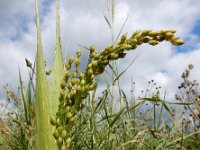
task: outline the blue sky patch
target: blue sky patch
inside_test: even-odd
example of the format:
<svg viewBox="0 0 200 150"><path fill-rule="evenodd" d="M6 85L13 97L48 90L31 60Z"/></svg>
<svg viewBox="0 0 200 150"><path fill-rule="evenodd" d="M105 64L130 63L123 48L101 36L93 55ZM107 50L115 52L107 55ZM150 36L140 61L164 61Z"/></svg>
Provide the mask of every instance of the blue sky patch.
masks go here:
<svg viewBox="0 0 200 150"><path fill-rule="evenodd" d="M196 48L196 44L193 44L196 42L191 40L192 39L186 38L188 39L183 39L185 40L185 44L181 46L176 47L176 52L179 53L183 53L191 51L195 49ZM198 20L195 25L192 31L191 30L191 34L195 35L196 36L200 39L200 20Z"/></svg>
<svg viewBox="0 0 200 150"><path fill-rule="evenodd" d="M16 34L15 34L9 38L13 41L20 40L21 36L23 33L27 33L29 29L28 28L28 24L30 20L27 16L19 14L16 14L15 17L16 22L13 23L17 23L15 25L16 30Z"/></svg>
<svg viewBox="0 0 200 150"><path fill-rule="evenodd" d="M194 34L198 36L200 36L200 18L195 25L195 26L192 31L192 34Z"/></svg>

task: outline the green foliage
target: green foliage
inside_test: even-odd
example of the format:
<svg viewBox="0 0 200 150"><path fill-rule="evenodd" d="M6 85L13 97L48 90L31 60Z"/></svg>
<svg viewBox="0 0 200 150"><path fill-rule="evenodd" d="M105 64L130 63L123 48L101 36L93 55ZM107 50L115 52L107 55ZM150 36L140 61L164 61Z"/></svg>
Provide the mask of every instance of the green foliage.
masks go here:
<svg viewBox="0 0 200 150"><path fill-rule="evenodd" d="M35 139L36 141L35 148L39 150L39 149L43 149L48 150L46 149L51 149L51 136L48 136L52 134L51 129L51 127L49 121L49 104L48 99L49 101L48 89L46 79L45 59L44 58L42 48L41 34L40 29L40 23L38 9L38 1L36 0L36 17L37 37L37 46L36 65L36 96L35 105L36 125L36 130Z"/></svg>
<svg viewBox="0 0 200 150"><path fill-rule="evenodd" d="M176 46L184 44L184 41L175 36L175 30L162 30L158 31L148 30L140 30L136 31L128 38L127 33L122 35L119 40L114 41L114 0L112 0L111 9L111 21L104 16L112 32L112 44L100 51L96 50L95 46L89 47L89 57L86 69L82 72L78 71L81 63L80 58L83 51L77 50L76 57L70 56L66 65L63 64L60 33L59 0L56 0L56 43L53 63L50 76L50 84L47 83L46 76L45 60L43 55L38 8L38 1L36 0L36 17L37 39L36 74L34 68L30 62L26 59L26 64L33 72L29 74L30 78L27 88L24 84L19 70L19 76L21 96L20 101L11 90L7 90L7 94L8 98L13 100L13 107L17 109L8 115L4 115L7 119L2 122L3 127L0 126L1 131L0 138L0 144L5 142L8 146L3 149L11 149L15 150L20 149L53 150L57 149L61 150L74 149L93 149L97 150L104 149L135 149L139 150L146 149L199 149L199 143L198 139L200 135L198 128L199 126L199 93L191 89L197 86L196 82L190 82L188 78L191 70L194 67L190 64L182 76L184 81L179 88L187 95L176 95L176 99L181 102L172 102L161 98L159 88L155 87L155 91L149 91L150 95L144 95L136 100L132 95L131 101L127 98L126 93L118 83L118 90L120 105L118 109L113 111L113 101L115 97L110 89L135 61L133 60L128 67L118 74L115 67L111 63L116 60L125 58L126 54L130 51L134 50L139 46L146 43L150 45L154 46L163 41L167 41ZM111 83L107 83L107 87L101 95L97 98L98 81L98 76L105 72L106 65L110 67L113 74ZM181 114L177 113L179 117L177 122L173 108L176 105L185 107L194 118L194 124L191 128L188 118L181 118ZM33 84L34 73L36 76L36 91ZM117 38L119 38L125 23L124 24ZM188 97L194 97L192 99L185 101ZM167 123L165 115L170 118ZM142 108L144 106L148 107L146 109ZM194 107L198 111L193 111ZM133 86L131 91L134 92ZM3 106L8 109L7 105Z"/></svg>

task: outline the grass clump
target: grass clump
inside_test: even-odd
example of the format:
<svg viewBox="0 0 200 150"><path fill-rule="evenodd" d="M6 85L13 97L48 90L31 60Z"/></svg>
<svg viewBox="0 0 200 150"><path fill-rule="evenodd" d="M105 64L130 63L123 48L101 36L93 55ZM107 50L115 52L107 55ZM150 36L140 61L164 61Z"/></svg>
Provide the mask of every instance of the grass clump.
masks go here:
<svg viewBox="0 0 200 150"><path fill-rule="evenodd" d="M82 55L82 51L78 50L75 56L69 57L67 63L63 65L60 35L60 25L58 0L56 0L56 41L54 61L51 69L50 80L50 85L46 79L46 70L42 47L42 40L40 30L40 25L38 7L38 2L36 1L37 50L36 63L32 69L32 63L26 60L27 66L31 69L29 85L25 88L19 71L21 100L17 99L11 91L6 94L13 99L13 103L12 107L17 109L13 111L6 110L13 113L9 116L3 113L3 124L7 126L7 130L1 129L2 133L1 138L3 142L9 144L7 149L15 149L57 150L55 149L64 150L72 149L76 150L83 149L93 150L107 149L132 150L153 149L199 149L199 143L197 139L199 138L199 92L197 89L198 83L195 81L190 81L188 78L193 67L190 64L182 76L183 81L179 87L181 94L175 95L178 102L166 101L164 95L161 99L160 87L153 80L149 82L151 90L147 89L137 100L132 94L130 101L125 92L118 83L119 101L122 103L120 108L114 111L111 107L113 106L113 94L110 88L123 74L128 68L118 75L115 71L114 67L110 64L119 59L123 59L129 51L138 49L136 48L144 43L155 46L163 41L167 41L176 46L183 45L184 41L175 36L176 30L161 30L157 31L151 30L141 30L135 31L129 38L127 33L122 35L120 39L114 42L114 36L112 36L112 44L100 51L96 50L95 46L88 47L89 55L85 70L81 72L79 67L81 63L80 59ZM97 98L98 82L98 77L105 72L106 65L113 69L112 81L102 93ZM106 19L107 23L110 24L111 32L114 33L114 0L112 0L111 23ZM175 108L183 108L183 113L175 112ZM133 82L131 84L132 88L130 93L134 94ZM5 138L5 133L9 135L8 141ZM36 88L34 85L34 78L36 78ZM187 119L190 115L193 120ZM8 108L6 104L2 107ZM183 114L189 116L183 117Z"/></svg>

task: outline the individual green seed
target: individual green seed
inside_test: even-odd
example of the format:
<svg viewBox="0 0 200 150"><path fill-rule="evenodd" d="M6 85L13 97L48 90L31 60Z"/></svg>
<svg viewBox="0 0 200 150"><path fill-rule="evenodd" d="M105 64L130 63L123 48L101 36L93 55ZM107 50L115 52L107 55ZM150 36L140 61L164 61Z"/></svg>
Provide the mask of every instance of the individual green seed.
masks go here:
<svg viewBox="0 0 200 150"><path fill-rule="evenodd" d="M107 65L109 62L109 60L104 60L103 63L105 65Z"/></svg>
<svg viewBox="0 0 200 150"><path fill-rule="evenodd" d="M102 55L104 57L110 52L108 50L104 50L99 54Z"/></svg>
<svg viewBox="0 0 200 150"><path fill-rule="evenodd" d="M188 65L189 70L192 70L194 66L191 64Z"/></svg>
<svg viewBox="0 0 200 150"><path fill-rule="evenodd" d="M170 29L172 30L167 30L167 32L170 32L174 34L175 32L176 34L176 30Z"/></svg>
<svg viewBox="0 0 200 150"><path fill-rule="evenodd" d="M120 40L119 45L123 44L124 43L125 43L127 37L127 33L126 33L122 35Z"/></svg>
<svg viewBox="0 0 200 150"><path fill-rule="evenodd" d="M71 116L73 116L71 112L68 112L66 115L66 117L69 119L73 117Z"/></svg>
<svg viewBox="0 0 200 150"><path fill-rule="evenodd" d="M69 82L67 84L68 89L72 89L72 84L73 83Z"/></svg>
<svg viewBox="0 0 200 150"><path fill-rule="evenodd" d="M57 145L60 147L62 144L63 140L60 136L57 140Z"/></svg>
<svg viewBox="0 0 200 150"><path fill-rule="evenodd" d="M178 45L183 45L184 43L184 41L180 39L178 40L177 40L174 42Z"/></svg>
<svg viewBox="0 0 200 150"><path fill-rule="evenodd" d="M80 79L78 77L76 80L77 85L78 84L80 83Z"/></svg>
<svg viewBox="0 0 200 150"><path fill-rule="evenodd" d="M72 96L76 94L76 90L74 89L72 90L70 91L72 92L70 92Z"/></svg>
<svg viewBox="0 0 200 150"><path fill-rule="evenodd" d="M148 36L152 36L150 37L157 36L159 33L156 31L150 31L148 34Z"/></svg>
<svg viewBox="0 0 200 150"><path fill-rule="evenodd" d="M107 49L106 47L104 51L107 53L109 53L113 51L113 45L108 45Z"/></svg>
<svg viewBox="0 0 200 150"><path fill-rule="evenodd" d="M69 64L66 66L68 71L69 70L71 69L71 64Z"/></svg>
<svg viewBox="0 0 200 150"><path fill-rule="evenodd" d="M117 44L114 46L113 47L113 51L111 52L115 52L118 51L121 45Z"/></svg>
<svg viewBox="0 0 200 150"><path fill-rule="evenodd" d="M72 86L75 85L77 81L76 78L73 78L71 81Z"/></svg>
<svg viewBox="0 0 200 150"><path fill-rule="evenodd" d="M148 43L150 40L150 38L146 37L144 37L142 42L144 43Z"/></svg>
<svg viewBox="0 0 200 150"><path fill-rule="evenodd" d="M61 90L60 95L60 100L63 100L65 95L65 90L63 90L65 89Z"/></svg>
<svg viewBox="0 0 200 150"><path fill-rule="evenodd" d="M93 61L92 63L92 67L96 67L98 65L97 61Z"/></svg>
<svg viewBox="0 0 200 150"><path fill-rule="evenodd" d="M77 58L76 57L75 66L78 67L80 63L80 60Z"/></svg>
<svg viewBox="0 0 200 150"><path fill-rule="evenodd" d="M93 73L90 78L92 81L95 77Z"/></svg>
<svg viewBox="0 0 200 150"><path fill-rule="evenodd" d="M85 75L84 73L80 73L80 79L82 79L86 76Z"/></svg>
<svg viewBox="0 0 200 150"><path fill-rule="evenodd" d="M66 85L66 82L63 80L62 80L60 85L61 89L64 89Z"/></svg>
<svg viewBox="0 0 200 150"><path fill-rule="evenodd" d="M101 56L97 53L96 53L93 58L96 60L98 60L100 57Z"/></svg>
<svg viewBox="0 0 200 150"><path fill-rule="evenodd" d="M91 69L90 68L87 72L87 73L89 76L93 75L93 70Z"/></svg>
<svg viewBox="0 0 200 150"><path fill-rule="evenodd" d="M128 50L132 49L132 46L128 44L125 43L121 45L120 50Z"/></svg>
<svg viewBox="0 0 200 150"><path fill-rule="evenodd" d="M66 140L67 145L69 146L70 145L72 141L70 137L69 136Z"/></svg>
<svg viewBox="0 0 200 150"><path fill-rule="evenodd" d="M140 31L142 30L138 30L134 32L132 36L133 37L134 37L142 32Z"/></svg>
<svg viewBox="0 0 200 150"><path fill-rule="evenodd" d="M61 146L61 150L67 150L67 148L64 144Z"/></svg>
<svg viewBox="0 0 200 150"><path fill-rule="evenodd" d="M67 134L66 130L63 130L61 136L63 139L67 138Z"/></svg>
<svg viewBox="0 0 200 150"><path fill-rule="evenodd" d="M70 71L66 71L65 76L65 81L67 81L70 76Z"/></svg>
<svg viewBox="0 0 200 150"><path fill-rule="evenodd" d="M65 107L65 113L69 112L70 110L70 106L66 106L68 107Z"/></svg>
<svg viewBox="0 0 200 150"><path fill-rule="evenodd" d="M72 96L68 93L66 96L67 99L69 100L71 97Z"/></svg>
<svg viewBox="0 0 200 150"><path fill-rule="evenodd" d="M129 43L132 45L136 45L137 43L137 39L135 38L131 38L130 40L129 38Z"/></svg>
<svg viewBox="0 0 200 150"><path fill-rule="evenodd" d="M86 105L84 100L81 104L81 108L84 108Z"/></svg>
<svg viewBox="0 0 200 150"><path fill-rule="evenodd" d="M92 52L90 53L95 52L95 46L94 45L90 47L90 52Z"/></svg>
<svg viewBox="0 0 200 150"><path fill-rule="evenodd" d="M82 53L81 49L80 51L79 49L76 53L77 57L80 57Z"/></svg>
<svg viewBox="0 0 200 150"><path fill-rule="evenodd" d="M143 30L141 34L143 35L141 36L145 36L149 34L148 33L152 30Z"/></svg>
<svg viewBox="0 0 200 150"><path fill-rule="evenodd" d="M113 54L112 56L111 54L111 59L115 60L118 59L119 55L120 54Z"/></svg>
<svg viewBox="0 0 200 150"><path fill-rule="evenodd" d="M92 52L90 55L91 58L95 58L96 54L95 52Z"/></svg>
<svg viewBox="0 0 200 150"><path fill-rule="evenodd" d="M77 76L77 72L73 72L72 74L72 78L76 78Z"/></svg>
<svg viewBox="0 0 200 150"><path fill-rule="evenodd" d="M118 59L119 58L124 58L126 55L126 53L119 53Z"/></svg>
<svg viewBox="0 0 200 150"><path fill-rule="evenodd" d="M74 124L75 122L75 118L73 116L71 119L70 117L70 121L69 119L70 124Z"/></svg>
<svg viewBox="0 0 200 150"><path fill-rule="evenodd" d="M61 126L60 125L57 129L58 133L61 134L64 128Z"/></svg>
<svg viewBox="0 0 200 150"><path fill-rule="evenodd" d="M57 118L56 120L57 124L56 122L57 126L59 126L61 125L61 121L60 118Z"/></svg>
<svg viewBox="0 0 200 150"><path fill-rule="evenodd" d="M173 33L169 32L168 31L165 35L166 39L169 39L173 37L175 35Z"/></svg>
<svg viewBox="0 0 200 150"><path fill-rule="evenodd" d="M87 91L91 90L89 89L89 85L86 85L85 88L86 92Z"/></svg>
<svg viewBox="0 0 200 150"><path fill-rule="evenodd" d="M57 129L55 129L53 133L54 138L57 139L59 138L59 134Z"/></svg>
<svg viewBox="0 0 200 150"><path fill-rule="evenodd" d="M85 80L83 78L80 83L83 87L85 84Z"/></svg>
<svg viewBox="0 0 200 150"><path fill-rule="evenodd" d="M50 123L54 126L58 125L57 124L57 122L55 118L51 116L50 119Z"/></svg>
<svg viewBox="0 0 200 150"><path fill-rule="evenodd" d="M77 85L76 90L78 92L82 91L81 90L81 86L79 85Z"/></svg>
<svg viewBox="0 0 200 150"><path fill-rule="evenodd" d="M153 46L157 45L159 42L154 40L151 40L147 43Z"/></svg>
<svg viewBox="0 0 200 150"><path fill-rule="evenodd" d="M89 63L88 66L88 68L91 68L92 67L92 63Z"/></svg>
<svg viewBox="0 0 200 150"><path fill-rule="evenodd" d="M171 41L172 42L176 42L178 39L179 38L174 36L170 39Z"/></svg>
<svg viewBox="0 0 200 150"><path fill-rule="evenodd" d="M94 81L90 86L89 89L92 90L95 88L96 84Z"/></svg>
<svg viewBox="0 0 200 150"><path fill-rule="evenodd" d="M85 86L81 86L81 88L80 92L84 93L86 89L85 90Z"/></svg>
<svg viewBox="0 0 200 150"><path fill-rule="evenodd" d="M70 56L68 62L70 64L72 64L74 61L75 60L73 56Z"/></svg>

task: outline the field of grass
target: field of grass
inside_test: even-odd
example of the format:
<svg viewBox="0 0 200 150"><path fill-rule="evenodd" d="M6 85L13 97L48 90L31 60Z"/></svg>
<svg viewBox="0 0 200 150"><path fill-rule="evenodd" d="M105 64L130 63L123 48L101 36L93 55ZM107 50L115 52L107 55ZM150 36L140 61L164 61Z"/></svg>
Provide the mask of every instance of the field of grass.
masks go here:
<svg viewBox="0 0 200 150"><path fill-rule="evenodd" d="M174 97L174 101L165 100L166 95L160 93L161 87L156 84L154 80L149 81L147 89L143 89L139 95L135 95L135 83L130 80L131 91L124 91L119 82L120 77L125 73L134 62L130 62L130 65L121 72L117 72L117 66L115 62L119 59L126 59L126 54L130 51L137 50L137 47L145 43L154 46L166 40L175 46L184 45L184 41L175 36L176 30L147 30L135 31L129 38L127 34L121 34L116 38L114 37L115 1L111 0L109 8L110 17L105 16L105 20L110 28L112 37L112 43L102 50L96 50L95 46L81 48L88 50L89 56L86 68L83 72L80 72L80 58L82 55L82 50L77 50L76 56L72 56L65 62L62 55L60 31L59 7L59 1L56 0L56 41L54 61L50 72L46 71L42 47L38 6L38 1L36 0L36 10L37 48L36 62L33 63L26 59L26 64L29 71L29 78L28 85L25 86L19 69L19 79L20 87L15 94L7 84L4 88L7 96L6 102L1 103L0 138L0 149L11 150L29 150L33 149L40 150L66 150L70 149L75 150L158 150L178 149L183 150L196 150L200 149L200 102L199 83L189 78L193 68L193 64L189 64L185 71L181 75L182 81L177 88L179 91ZM106 87L102 93L99 88L100 81L100 77L104 79Z"/></svg>

